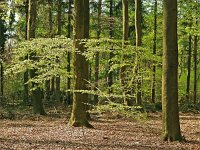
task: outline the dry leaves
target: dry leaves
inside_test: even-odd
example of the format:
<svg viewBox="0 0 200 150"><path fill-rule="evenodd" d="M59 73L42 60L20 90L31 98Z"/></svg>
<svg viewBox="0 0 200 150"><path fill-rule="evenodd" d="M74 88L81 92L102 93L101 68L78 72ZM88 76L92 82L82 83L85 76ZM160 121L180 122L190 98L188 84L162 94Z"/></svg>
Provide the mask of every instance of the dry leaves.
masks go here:
<svg viewBox="0 0 200 150"><path fill-rule="evenodd" d="M146 123L142 123L132 122L127 120L121 119L98 119L91 122L94 125L95 129L78 128L72 127L67 126L66 119L60 118L48 118L50 117L35 119L24 119L12 121L10 120L1 120L0 125L0 149L13 150L33 149L56 150L63 150L67 149L71 150L81 149L79 150L97 149L104 150L112 149L118 150L122 149L126 150L131 149L143 149L147 150L150 149L154 150L159 149L175 149L196 150L200 149L200 115L188 114L181 114L181 127L183 135L186 137L187 142L176 142L170 143L162 141L160 136L161 130L161 119L160 114L151 114L149 119Z"/></svg>

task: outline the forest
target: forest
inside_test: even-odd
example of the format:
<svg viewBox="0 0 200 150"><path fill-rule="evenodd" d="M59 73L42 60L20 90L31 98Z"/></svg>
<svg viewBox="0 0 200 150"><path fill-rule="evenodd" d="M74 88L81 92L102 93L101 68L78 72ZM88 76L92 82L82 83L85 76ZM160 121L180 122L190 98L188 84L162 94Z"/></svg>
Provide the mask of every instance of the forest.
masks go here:
<svg viewBox="0 0 200 150"><path fill-rule="evenodd" d="M200 59L200 0L194 0L0 0L0 149L4 150L39 149L55 150L64 149L82 150L97 149L104 150L113 149L118 150L139 149L163 149L200 150L200 142Z"/></svg>

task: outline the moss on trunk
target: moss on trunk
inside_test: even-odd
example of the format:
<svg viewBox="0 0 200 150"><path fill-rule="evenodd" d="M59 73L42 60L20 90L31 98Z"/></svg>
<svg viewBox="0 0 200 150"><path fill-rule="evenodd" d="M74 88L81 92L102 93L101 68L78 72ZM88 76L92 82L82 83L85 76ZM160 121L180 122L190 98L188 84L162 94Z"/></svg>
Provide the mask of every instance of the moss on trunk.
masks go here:
<svg viewBox="0 0 200 150"><path fill-rule="evenodd" d="M164 140L174 141L178 140L182 140L182 136L181 135L179 119L178 102L178 54L177 33L177 0L164 0L163 7L164 5L163 22L163 64L162 85L162 114L163 134Z"/></svg>
<svg viewBox="0 0 200 150"><path fill-rule="evenodd" d="M83 39L85 39L89 38L89 0L85 0L79 1L81 0L75 0L75 15L74 38L74 47L76 51L75 50L74 57L74 78L75 76L74 89L75 91L73 95L74 97L73 102L73 106L70 120L69 121L69 125L78 127L82 126L91 127L93 126L89 124L87 116L87 110L88 94L79 92L77 92L77 90L79 91L88 90L87 83L89 71L88 69L89 67L88 61L86 59L82 54L85 50L84 44L82 42Z"/></svg>

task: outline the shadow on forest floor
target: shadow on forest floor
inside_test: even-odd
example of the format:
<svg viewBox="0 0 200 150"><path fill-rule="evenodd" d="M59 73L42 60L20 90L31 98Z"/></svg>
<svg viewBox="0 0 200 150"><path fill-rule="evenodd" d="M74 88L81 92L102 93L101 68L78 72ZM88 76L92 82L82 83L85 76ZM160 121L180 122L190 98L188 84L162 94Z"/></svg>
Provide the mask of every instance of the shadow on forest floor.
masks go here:
<svg viewBox="0 0 200 150"><path fill-rule="evenodd" d="M97 149L104 150L113 149L117 150L140 149L154 149L152 150L161 149L183 149L187 150L189 149L196 150L200 150L200 130L199 126L200 122L199 115L191 116L188 114L181 115L181 127L183 134L186 138L187 142L175 142L171 143L167 142L163 142L161 139L161 119L160 114L149 114L153 116L144 123L137 122L124 119L113 119L97 118L91 122L95 128L93 129L70 127L66 125L66 118L53 118L52 120L50 116L46 116L43 118L33 119L9 120L3 119L0 123L0 149L17 149L21 150L26 149L70 149L79 149L83 150L87 149ZM196 120L192 117L199 118Z"/></svg>

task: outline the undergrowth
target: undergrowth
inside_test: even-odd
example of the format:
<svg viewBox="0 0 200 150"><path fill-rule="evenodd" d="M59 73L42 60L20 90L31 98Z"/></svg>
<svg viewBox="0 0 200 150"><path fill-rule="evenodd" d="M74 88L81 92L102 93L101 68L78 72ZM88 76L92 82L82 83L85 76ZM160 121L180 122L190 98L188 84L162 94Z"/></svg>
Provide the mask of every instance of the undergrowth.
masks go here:
<svg viewBox="0 0 200 150"><path fill-rule="evenodd" d="M140 122L143 122L147 120L147 112L142 108L144 107L138 106L126 106L122 104L112 102L108 102L107 104L95 106L93 110L90 112L98 114L105 114L110 116L108 117L112 117L123 118L129 119Z"/></svg>

